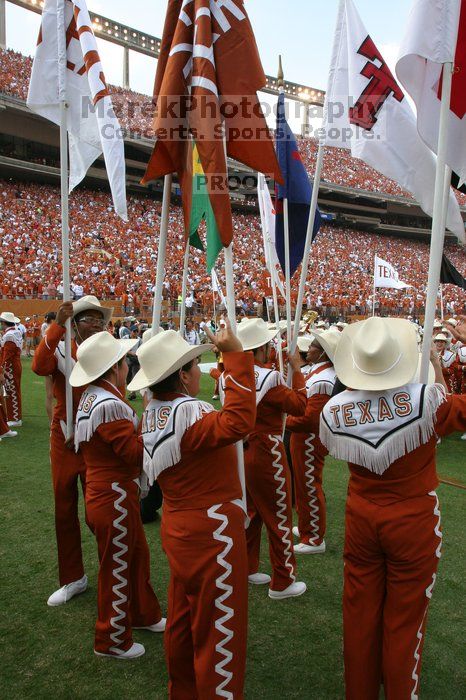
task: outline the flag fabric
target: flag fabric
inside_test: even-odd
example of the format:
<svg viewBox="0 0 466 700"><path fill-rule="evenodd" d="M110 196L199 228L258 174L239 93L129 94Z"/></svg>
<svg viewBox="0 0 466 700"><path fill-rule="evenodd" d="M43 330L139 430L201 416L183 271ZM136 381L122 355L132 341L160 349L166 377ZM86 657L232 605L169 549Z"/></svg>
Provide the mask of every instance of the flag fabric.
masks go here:
<svg viewBox="0 0 466 700"><path fill-rule="evenodd" d="M452 284L466 290L466 280L454 266L448 258L443 253L440 275L440 284Z"/></svg>
<svg viewBox="0 0 466 700"><path fill-rule="evenodd" d="M214 293L218 293L221 301L225 308L227 308L226 298L225 297L217 276L216 272L214 268L212 268L211 271L212 285L212 289Z"/></svg>
<svg viewBox="0 0 466 700"><path fill-rule="evenodd" d="M292 277L303 258L309 217L312 188L310 181L300 155L296 139L286 120L284 94L280 93L278 101L277 111L276 146L278 160L283 177L283 184L277 184L276 195L276 223L275 234L277 255L284 274L285 272L284 221L283 200L288 199L289 236L290 254L290 273ZM312 241L320 228L321 220L320 213L317 208L314 223Z"/></svg>
<svg viewBox="0 0 466 700"><path fill-rule="evenodd" d="M405 289L412 286L399 280L399 275L395 268L391 264L375 255L374 268L374 284L376 288L382 288Z"/></svg>
<svg viewBox="0 0 466 700"><path fill-rule="evenodd" d="M433 152L437 154L442 88L443 63L453 62L452 90L447 124L448 140L446 150L446 162L458 176L460 183L466 182L466 0L415 0L412 5L396 66L397 77L415 102L417 113L417 128L422 139Z"/></svg>
<svg viewBox="0 0 466 700"><path fill-rule="evenodd" d="M436 157L420 138L416 125L416 118L403 92L363 24L352 0L340 0L323 121L323 138L326 145L350 149L353 156L361 159L387 177L394 180L411 193L425 212L432 217L435 185ZM466 240L464 225L455 195L451 190L448 202L447 227L462 241Z"/></svg>
<svg viewBox="0 0 466 700"><path fill-rule="evenodd" d="M278 288L284 299L285 297L285 289L279 271L279 262L276 250L275 231L275 211L267 184L264 175L258 172L258 184L257 188L263 238L264 252L266 267L270 273L272 281Z"/></svg>
<svg viewBox="0 0 466 700"><path fill-rule="evenodd" d="M118 120L114 114L112 102L103 71L91 22L85 0L45 0L40 31L31 76L27 104L32 111L60 126L60 102L65 99L68 105L67 122L70 173L69 180L70 191L83 180L90 166L103 152L116 213L127 221L124 145Z"/></svg>
<svg viewBox="0 0 466 700"><path fill-rule="evenodd" d="M206 221L206 248L207 270L212 270L219 254L222 248L222 244L219 231L209 195L207 189L207 184L205 174L199 156L197 147L195 143L192 144L192 186L191 207L189 229L189 239L192 246L204 251L204 246L197 231L202 220Z"/></svg>
<svg viewBox="0 0 466 700"><path fill-rule="evenodd" d="M210 199L222 244L227 247L232 241L233 232L227 170L226 154L252 168L266 173L277 179L281 178L272 140L256 93L266 82L251 26L242 0L169 0L155 82L154 97L156 108L154 127L156 143L142 182L148 182L169 173L177 172L181 187L186 236L190 232L192 188L193 181L192 164L188 134L195 140L205 177L206 191Z"/></svg>

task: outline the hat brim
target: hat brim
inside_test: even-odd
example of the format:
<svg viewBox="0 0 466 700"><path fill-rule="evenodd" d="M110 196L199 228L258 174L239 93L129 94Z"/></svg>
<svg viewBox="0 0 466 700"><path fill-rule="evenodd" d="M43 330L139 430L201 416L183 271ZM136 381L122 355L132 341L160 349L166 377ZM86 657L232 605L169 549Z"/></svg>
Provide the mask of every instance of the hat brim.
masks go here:
<svg viewBox="0 0 466 700"><path fill-rule="evenodd" d="M328 343L326 338L321 336L325 331L320 331L317 329L313 329L313 334L314 338L312 342L317 341L318 343L332 363L333 363L335 355L336 348L329 343Z"/></svg>
<svg viewBox="0 0 466 700"><path fill-rule="evenodd" d="M244 344L240 336L243 347L243 351L250 351L261 347L267 344L272 340L280 333L280 329L271 330L265 331L263 337L260 341L247 344Z"/></svg>
<svg viewBox="0 0 466 700"><path fill-rule="evenodd" d="M90 374L90 375L85 372L79 363L76 363L70 375L70 382L71 386L76 387L84 386L96 380L108 371L111 367L122 359L138 343L138 339L123 339L117 341L120 345L120 350L117 356L104 363L97 373Z"/></svg>
<svg viewBox="0 0 466 700"><path fill-rule="evenodd" d="M401 354L400 361L391 369L383 374L371 375L360 371L354 364L352 353L352 345L354 336L359 332L362 321L350 325L345 328L335 353L334 366L338 379L347 387L357 390L380 391L399 387L412 382L418 366L418 348L415 329L413 325L408 323L403 319L384 319L390 322L393 334L399 343Z"/></svg>
<svg viewBox="0 0 466 700"><path fill-rule="evenodd" d="M138 391L149 387L162 381L175 372L194 359L213 349L213 344L203 344L194 346L171 364L169 367L155 375L149 376L142 368L137 372L133 379L127 387L129 391Z"/></svg>
<svg viewBox="0 0 466 700"><path fill-rule="evenodd" d="M21 319L14 316L13 319L14 320L5 318L2 316L0 316L0 321L7 323L17 324L21 322L20 320Z"/></svg>
<svg viewBox="0 0 466 700"><path fill-rule="evenodd" d="M102 313L104 321L107 323L110 321L113 315L114 307L108 307L100 306L91 302L86 302L82 308L73 313L73 319L78 315L87 311L97 311Z"/></svg>

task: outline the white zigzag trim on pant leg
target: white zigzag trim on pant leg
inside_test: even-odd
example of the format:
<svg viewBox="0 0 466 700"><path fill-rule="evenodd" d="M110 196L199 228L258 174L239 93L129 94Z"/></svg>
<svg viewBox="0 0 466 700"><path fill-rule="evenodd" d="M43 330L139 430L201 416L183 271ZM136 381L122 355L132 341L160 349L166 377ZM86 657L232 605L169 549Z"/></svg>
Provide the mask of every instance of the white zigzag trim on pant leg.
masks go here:
<svg viewBox="0 0 466 700"><path fill-rule="evenodd" d="M14 375L13 370L11 366L7 366L4 370L5 382L5 388L9 397L11 401L12 419L14 421L19 421L20 417L19 412L19 406L18 397L14 380Z"/></svg>
<svg viewBox="0 0 466 700"><path fill-rule="evenodd" d="M113 569L113 577L120 582L112 587L112 591L115 597L112 602L113 611L118 614L110 619L110 624L116 631L110 634L110 637L115 646L111 647L110 651L119 654L125 653L117 645L122 643L121 635L125 632L126 628L124 622L127 613L118 606L127 603L127 595L122 593L120 589L127 587L128 583L127 578L121 575L127 568L128 564L123 558L126 554L129 548L121 541L127 534L127 529L122 523L127 515L127 509L120 504L127 498L127 493L116 481L112 485L112 489L121 495L114 503L115 509L122 514L113 521L113 527L121 533L112 539L112 544L119 549L113 555L113 561L119 566Z"/></svg>
<svg viewBox="0 0 466 700"><path fill-rule="evenodd" d="M313 441L315 438L315 434L310 434L308 438L305 441L306 448L305 451L305 468L306 486L309 499L310 523L310 527L312 534L309 539L310 545L315 545L315 540L319 538L319 506L316 494L316 488L314 485L314 448Z"/></svg>
<svg viewBox="0 0 466 700"><path fill-rule="evenodd" d="M414 682L414 686L411 693L411 700L418 700L418 694L417 692L419 681L418 667L420 659L420 654L419 652L423 637L423 632L422 632L428 608L428 604L432 596L433 589L436 581L436 572L432 576L432 581L426 589L425 594L428 600L422 619L421 623L417 632L417 636L418 642L414 654L415 665L412 674L412 679ZM443 535L440 529L441 515L439 508L439 503L438 496L434 490L427 495L433 496L436 500L433 512L437 519L434 529L434 533L440 540L435 553L437 558L441 558L441 551Z"/></svg>
<svg viewBox="0 0 466 700"><path fill-rule="evenodd" d="M215 669L216 673L225 679L216 687L216 695L222 697L233 700L233 692L224 689L231 681L233 677L233 673L225 669L233 658L232 652L224 647L230 642L235 633L224 625L234 616L234 610L223 603L232 595L233 588L230 584L226 584L225 581L231 574L232 568L231 564L226 561L226 557L230 551L233 545L233 541L231 537L221 535L229 523L228 517L218 512L222 504L218 504L211 507L207 512L209 517L221 521L218 529L214 531L213 538L217 541L225 543L225 547L221 553L217 557L217 564L225 570L221 576L217 577L215 583L217 588L225 592L215 598L215 606L225 614L215 621L215 628L224 636L221 642L216 645L216 652L225 657L222 661L216 664Z"/></svg>
<svg viewBox="0 0 466 700"><path fill-rule="evenodd" d="M286 493L283 489L287 480L282 476L283 472L283 466L281 462L282 455L279 446L282 438L274 435L267 436L274 444L271 450L271 454L275 457L272 465L275 469L274 480L280 484L276 489L276 495L279 496L276 502L277 509L276 514L279 521L278 528L283 534L281 539L284 546L285 566L290 570L290 579L295 582L294 568L291 562L292 550L291 536L290 529L287 525L287 519L286 512L287 508L286 499Z"/></svg>

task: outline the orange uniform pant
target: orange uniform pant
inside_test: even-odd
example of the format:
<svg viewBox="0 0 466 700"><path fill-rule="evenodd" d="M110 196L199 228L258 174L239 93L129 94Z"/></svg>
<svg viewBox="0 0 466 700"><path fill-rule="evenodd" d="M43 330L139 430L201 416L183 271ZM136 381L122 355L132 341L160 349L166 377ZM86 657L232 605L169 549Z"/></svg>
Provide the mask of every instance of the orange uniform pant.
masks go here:
<svg viewBox="0 0 466 700"><path fill-rule="evenodd" d="M299 433L291 433L290 447L295 488L295 498L298 517L298 527L300 534L300 542L316 546L321 544L325 536L326 524L326 502L322 484L324 462L323 447L318 437L313 434Z"/></svg>
<svg viewBox="0 0 466 700"><path fill-rule="evenodd" d="M5 363L4 370L6 397L7 421L17 421L22 420L21 380L22 372L22 367L20 358L19 357Z"/></svg>
<svg viewBox="0 0 466 700"><path fill-rule="evenodd" d="M209 700L220 697L229 697L239 700L244 699L244 683L246 659L248 594L246 541L244 527L246 514L234 503L224 503L204 509L172 511L165 508L162 519L162 543L170 564L167 625L165 633L165 647L169 678L169 696L171 700Z"/></svg>
<svg viewBox="0 0 466 700"><path fill-rule="evenodd" d="M386 700L410 700L418 697L421 660L427 611L435 581L442 540L438 499L435 492L382 506L349 492L346 510L346 528L344 554L344 583L343 606L346 697L350 700L378 700L382 682Z"/></svg>
<svg viewBox="0 0 466 700"><path fill-rule="evenodd" d="M259 569L260 546L262 523L266 526L269 544L269 552L272 569L272 580L270 586L273 590L282 591L295 581L296 562L293 551L291 531L292 527L291 475L281 436L261 435L251 439L245 452L245 470L250 523L246 532L248 551L248 564L249 574L257 573Z"/></svg>
<svg viewBox="0 0 466 700"><path fill-rule="evenodd" d="M81 578L84 574L82 555L80 522L78 515L79 480L85 495L86 468L82 456L67 448L60 425L54 424L51 429L50 446L50 453L55 506L55 521L60 587Z"/></svg>
<svg viewBox="0 0 466 700"><path fill-rule="evenodd" d="M117 655L129 649L133 644L132 627L148 626L159 621L162 617L159 603L150 582L150 555L140 515L139 502L139 489L135 481L123 482L116 481L111 484L103 483L88 483L86 491L86 503L88 519L97 541L99 558L98 593L98 617L95 629L95 650L102 653L113 653Z"/></svg>
<svg viewBox="0 0 466 700"><path fill-rule="evenodd" d="M6 413L5 412L2 403L2 399L0 396L0 436L8 432L10 429L7 423Z"/></svg>

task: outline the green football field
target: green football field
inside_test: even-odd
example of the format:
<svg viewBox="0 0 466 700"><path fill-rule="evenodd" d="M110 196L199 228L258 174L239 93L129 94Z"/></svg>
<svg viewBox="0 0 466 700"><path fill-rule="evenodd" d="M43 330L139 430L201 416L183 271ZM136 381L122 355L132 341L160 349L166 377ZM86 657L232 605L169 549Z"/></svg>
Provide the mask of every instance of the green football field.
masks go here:
<svg viewBox="0 0 466 700"><path fill-rule="evenodd" d="M167 681L161 636L142 631L133 633L135 640L145 644L146 655L129 663L99 658L93 655L93 637L96 612L97 554L94 538L82 521L84 558L90 585L86 593L57 608L48 607L45 600L58 587L52 495L48 451L48 429L44 401L44 380L30 373L30 361L24 360L23 387L23 424L17 439L0 442L1 488L1 640L0 697L5 700L28 698L46 699L119 700L125 698L156 700L167 697ZM270 601L265 586L250 589L250 609L246 697L251 700L268 699L333 700L344 697L341 612L344 505L348 474L345 464L327 459L324 482L328 506L327 554L298 559L298 574L308 585L308 592L297 600ZM421 681L421 698L430 700L453 699L465 697L464 630L465 564L462 554L465 490L442 483L438 490L441 503L444 540L443 552L429 615ZM457 433L439 446L438 469L440 476L465 483L466 444ZM168 566L160 545L160 520L145 526L151 552L152 582L166 613ZM212 396L213 380L203 376L202 399ZM265 538L262 550L262 571L270 571ZM141 401L135 406L140 413Z"/></svg>

